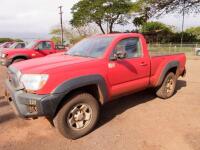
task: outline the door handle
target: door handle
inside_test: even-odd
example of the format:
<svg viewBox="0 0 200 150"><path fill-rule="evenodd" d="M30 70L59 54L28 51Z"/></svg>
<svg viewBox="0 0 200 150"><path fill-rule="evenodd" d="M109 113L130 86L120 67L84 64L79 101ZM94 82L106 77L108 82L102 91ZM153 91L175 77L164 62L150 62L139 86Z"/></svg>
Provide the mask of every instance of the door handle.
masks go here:
<svg viewBox="0 0 200 150"><path fill-rule="evenodd" d="M140 65L143 66L147 66L147 63L143 62L142 61Z"/></svg>

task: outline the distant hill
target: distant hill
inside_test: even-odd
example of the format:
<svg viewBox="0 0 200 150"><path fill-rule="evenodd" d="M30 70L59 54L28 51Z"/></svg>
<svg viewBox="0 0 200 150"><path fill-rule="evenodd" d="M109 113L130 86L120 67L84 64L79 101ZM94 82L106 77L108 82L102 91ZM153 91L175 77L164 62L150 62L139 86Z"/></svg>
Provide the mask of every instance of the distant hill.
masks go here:
<svg viewBox="0 0 200 150"><path fill-rule="evenodd" d="M26 41L38 39L49 39L52 37L47 33L19 33L15 32L17 33L12 32L8 33L9 32L0 32L0 37L3 38L11 38L18 39L18 38Z"/></svg>

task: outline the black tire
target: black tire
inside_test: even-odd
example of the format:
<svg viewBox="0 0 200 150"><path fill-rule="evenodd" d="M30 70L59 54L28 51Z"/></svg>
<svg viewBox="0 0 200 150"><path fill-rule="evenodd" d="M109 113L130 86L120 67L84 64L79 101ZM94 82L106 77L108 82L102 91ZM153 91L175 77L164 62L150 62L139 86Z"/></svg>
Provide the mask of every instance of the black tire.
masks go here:
<svg viewBox="0 0 200 150"><path fill-rule="evenodd" d="M21 59L14 59L12 63L13 64L18 62L25 61L27 59L23 59L19 58Z"/></svg>
<svg viewBox="0 0 200 150"><path fill-rule="evenodd" d="M87 93L82 93L71 97L63 106L59 111L53 121L54 121L54 124L58 131L65 137L71 139L77 139L89 133L93 130L95 126L98 121L99 117L99 104L95 98L91 95ZM83 109L82 111L80 107L78 112L77 110L76 110L79 106L80 105L84 105L88 107L89 112L92 112L90 117L90 121L86 124L86 120L85 123L85 127L78 129L78 128L75 122L75 125L74 126L70 125L70 119L68 118L73 118L73 119L76 123L75 119L74 119L77 112L83 113ZM82 119L83 121L85 117L86 119L86 115L82 114ZM70 112L74 111L73 113ZM76 121L79 122L81 121Z"/></svg>
<svg viewBox="0 0 200 150"><path fill-rule="evenodd" d="M177 81L177 78L175 74L171 72L168 74L167 74L161 86L157 89L156 94L157 96L163 99L167 99L173 96L174 95Z"/></svg>

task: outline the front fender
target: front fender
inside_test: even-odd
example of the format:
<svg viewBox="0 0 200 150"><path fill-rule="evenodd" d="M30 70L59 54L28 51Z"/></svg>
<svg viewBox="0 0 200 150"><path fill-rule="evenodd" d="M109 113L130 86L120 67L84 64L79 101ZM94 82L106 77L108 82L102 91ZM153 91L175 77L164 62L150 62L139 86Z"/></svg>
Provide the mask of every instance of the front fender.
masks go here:
<svg viewBox="0 0 200 150"><path fill-rule="evenodd" d="M97 85L98 87L98 89L102 97L102 99L100 101L102 104L108 101L109 97L108 96L108 92L105 80L104 79L101 75L89 75L87 76L82 76L77 78L71 79L67 81L63 82L63 83L56 87L52 93L53 94L65 93L67 94L74 90L85 86L92 85Z"/></svg>

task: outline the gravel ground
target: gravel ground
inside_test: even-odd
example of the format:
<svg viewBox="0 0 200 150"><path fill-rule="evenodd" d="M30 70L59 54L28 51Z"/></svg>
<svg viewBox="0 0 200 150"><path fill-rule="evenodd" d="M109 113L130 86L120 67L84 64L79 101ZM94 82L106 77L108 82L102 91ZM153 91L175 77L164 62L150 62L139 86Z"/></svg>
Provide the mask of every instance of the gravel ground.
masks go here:
<svg viewBox="0 0 200 150"><path fill-rule="evenodd" d="M64 150L62 149L77 150L81 149L90 150L109 150L113 149L118 150L165 150L200 150L200 100L200 60L196 60L188 60L187 65L187 77L179 79L177 87L177 93L171 98L167 100L163 100L155 97L151 91L145 91L137 94L122 98L106 105L102 109L102 114L97 127L92 133L78 140L73 141L63 138L50 124L46 119L42 118L35 120L23 120L15 116L12 109L6 101L2 98L3 94L3 87L2 82L5 78L5 68L0 67L0 150L20 150L24 149L31 150Z"/></svg>

